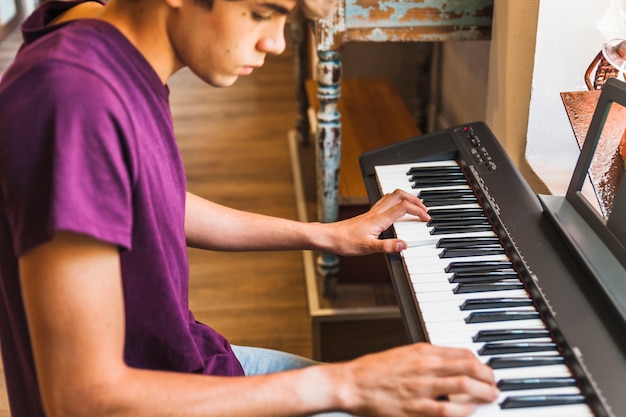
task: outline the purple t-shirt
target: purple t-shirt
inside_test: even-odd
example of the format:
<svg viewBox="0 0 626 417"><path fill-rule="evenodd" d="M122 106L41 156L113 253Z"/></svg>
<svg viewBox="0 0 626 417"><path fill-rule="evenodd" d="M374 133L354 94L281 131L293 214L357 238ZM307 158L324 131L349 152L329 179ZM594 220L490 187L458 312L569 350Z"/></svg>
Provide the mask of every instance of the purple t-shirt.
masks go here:
<svg viewBox="0 0 626 417"><path fill-rule="evenodd" d="M0 85L0 338L11 407L16 416L43 417L19 286L17 257L29 249L50 239L54 232L61 230L81 233L118 246L120 251L126 320L125 361L133 367L219 375L242 375L243 371L226 340L212 329L196 321L188 308L188 263L184 230L185 176L174 135L168 99L169 91L142 55L112 25L96 20L79 20L51 28L44 27L56 14L77 3L52 2L43 4L23 25L25 41L14 63L3 75Z"/></svg>

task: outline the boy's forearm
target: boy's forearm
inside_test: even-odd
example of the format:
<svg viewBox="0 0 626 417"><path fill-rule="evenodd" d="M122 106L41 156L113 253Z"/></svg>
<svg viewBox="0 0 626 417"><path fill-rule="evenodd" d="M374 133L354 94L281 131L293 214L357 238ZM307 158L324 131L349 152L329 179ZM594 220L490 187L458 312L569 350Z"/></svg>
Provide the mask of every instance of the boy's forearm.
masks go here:
<svg viewBox="0 0 626 417"><path fill-rule="evenodd" d="M324 242L330 240L328 228L318 223L306 223L237 210L214 203L192 194L188 192L185 223L185 229L188 246L198 248L229 251L267 250L290 250L319 249L328 245Z"/></svg>
<svg viewBox="0 0 626 417"><path fill-rule="evenodd" d="M90 416L97 417L107 415L140 417L147 416L153 417L175 415L211 417L216 416L248 417L252 415L261 417L306 416L341 408L340 390L335 382L341 373L341 366L325 365L269 375L249 377L214 377L210 376L129 369L117 380L112 380L108 386L99 386L97 390L83 393L80 405L73 405L57 410L63 416L83 415L88 412ZM99 404L108 404L102 415L96 411L100 408ZM115 409L115 413L109 414L110 409Z"/></svg>

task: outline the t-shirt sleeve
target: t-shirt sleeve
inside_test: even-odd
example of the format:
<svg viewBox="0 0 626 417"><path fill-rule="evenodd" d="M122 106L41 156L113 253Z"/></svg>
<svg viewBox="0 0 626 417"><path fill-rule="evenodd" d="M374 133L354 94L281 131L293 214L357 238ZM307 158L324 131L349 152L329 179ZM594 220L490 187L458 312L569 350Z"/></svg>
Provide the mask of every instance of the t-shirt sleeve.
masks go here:
<svg viewBox="0 0 626 417"><path fill-rule="evenodd" d="M133 132L123 132L120 126L133 126L128 121L127 107L108 86L107 82L81 68L54 62L31 70L22 76L18 84L31 86L20 90L30 92L13 97L11 110L1 118L7 123L6 133L10 139L6 151L9 156L3 193L9 221L13 230L14 244L18 256L26 250L51 238L55 231L69 231L84 234L126 249L131 247L133 167L133 154L129 139Z"/></svg>

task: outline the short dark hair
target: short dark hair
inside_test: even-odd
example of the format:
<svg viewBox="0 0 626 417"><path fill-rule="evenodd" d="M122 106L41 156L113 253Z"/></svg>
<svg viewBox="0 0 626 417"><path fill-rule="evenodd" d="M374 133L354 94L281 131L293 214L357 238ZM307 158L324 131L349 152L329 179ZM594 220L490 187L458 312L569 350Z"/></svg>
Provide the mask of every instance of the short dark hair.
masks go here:
<svg viewBox="0 0 626 417"><path fill-rule="evenodd" d="M212 9L214 2L214 0L194 0L196 4L197 4L210 10Z"/></svg>

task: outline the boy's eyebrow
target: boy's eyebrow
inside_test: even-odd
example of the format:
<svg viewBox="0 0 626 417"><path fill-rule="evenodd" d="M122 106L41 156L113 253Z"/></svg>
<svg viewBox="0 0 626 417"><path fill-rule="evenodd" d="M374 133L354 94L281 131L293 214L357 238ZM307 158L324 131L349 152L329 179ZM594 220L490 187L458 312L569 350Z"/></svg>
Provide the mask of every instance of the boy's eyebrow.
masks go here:
<svg viewBox="0 0 626 417"><path fill-rule="evenodd" d="M278 13L285 15L289 14L291 10L281 5L275 3L269 2L265 2L261 4L261 6L272 10Z"/></svg>

